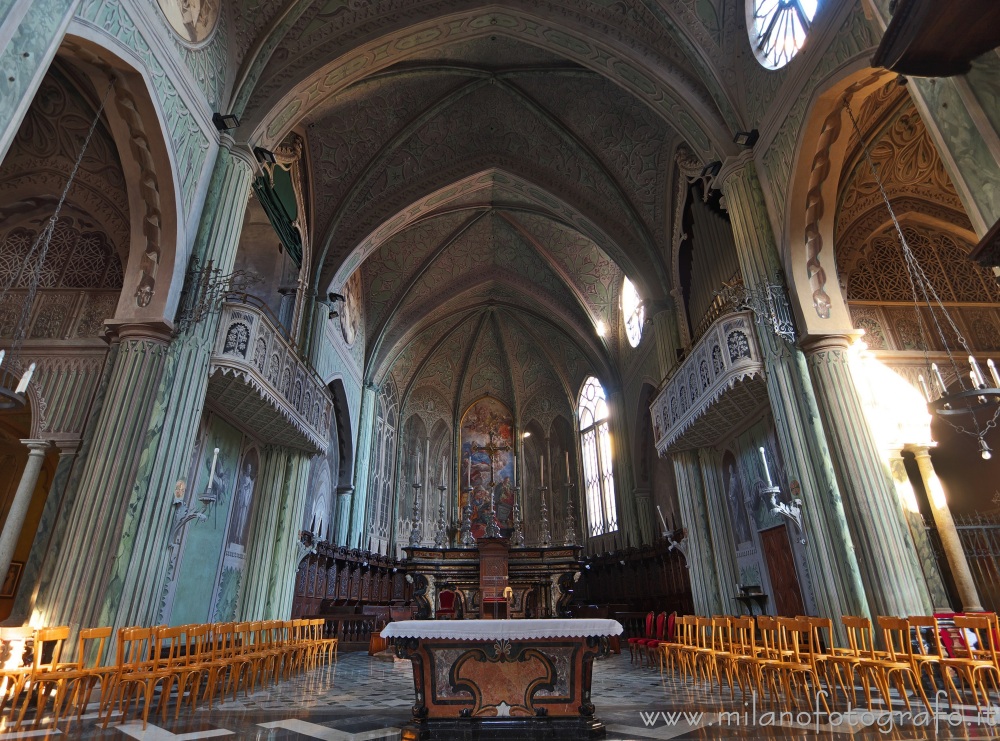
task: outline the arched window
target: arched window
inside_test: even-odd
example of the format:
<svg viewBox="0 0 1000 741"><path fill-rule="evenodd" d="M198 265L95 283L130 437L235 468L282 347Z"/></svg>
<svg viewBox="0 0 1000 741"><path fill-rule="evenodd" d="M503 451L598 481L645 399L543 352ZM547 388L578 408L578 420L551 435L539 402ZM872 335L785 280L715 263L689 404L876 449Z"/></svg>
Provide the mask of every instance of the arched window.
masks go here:
<svg viewBox="0 0 1000 741"><path fill-rule="evenodd" d="M818 0L747 0L748 29L755 54L762 65L770 69L777 69L787 64L803 46L817 9Z"/></svg>
<svg viewBox="0 0 1000 741"><path fill-rule="evenodd" d="M583 466L589 528L592 537L618 530L612 463L611 443L608 419L608 409L605 393L597 378L591 376L585 381L580 394L578 405Z"/></svg>
<svg viewBox="0 0 1000 741"><path fill-rule="evenodd" d="M644 307L638 293L630 280L626 276L623 281L622 294L622 310L626 333L629 342L632 347L637 347L641 339L643 325L645 317Z"/></svg>

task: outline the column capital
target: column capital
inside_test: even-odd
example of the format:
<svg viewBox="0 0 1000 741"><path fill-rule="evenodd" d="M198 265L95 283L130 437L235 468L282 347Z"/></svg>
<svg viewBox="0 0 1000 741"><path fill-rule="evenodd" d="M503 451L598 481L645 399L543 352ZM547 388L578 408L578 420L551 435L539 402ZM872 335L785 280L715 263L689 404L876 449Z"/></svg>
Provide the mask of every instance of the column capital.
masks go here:
<svg viewBox="0 0 1000 741"><path fill-rule="evenodd" d="M257 166L257 161L248 145L246 147L238 145L236 141L227 133L220 134L220 147L229 151L234 158L238 160L248 168L252 173Z"/></svg>
<svg viewBox="0 0 1000 741"><path fill-rule="evenodd" d="M337 487L337 492L338 496L349 495L354 493L355 487L352 485L343 485Z"/></svg>
<svg viewBox="0 0 1000 741"><path fill-rule="evenodd" d="M933 441L932 443L920 445L916 444L908 444L903 447L903 450L910 452L918 459L928 459L932 448L936 447L937 443Z"/></svg>
<svg viewBox="0 0 1000 741"><path fill-rule="evenodd" d="M28 455L37 454L44 454L51 446L51 442L47 440L37 439L21 439L20 442L26 446L31 451Z"/></svg>
<svg viewBox="0 0 1000 741"><path fill-rule="evenodd" d="M82 443L82 440L78 439L63 439L53 441L61 456L72 456L77 454Z"/></svg>
<svg viewBox="0 0 1000 741"><path fill-rule="evenodd" d="M156 321L142 322L109 320L104 323L109 341L113 344L127 340L150 340L163 344L167 344L172 340L174 333L174 327L172 323L165 321Z"/></svg>
<svg viewBox="0 0 1000 741"><path fill-rule="evenodd" d="M800 342L800 347L807 356L812 356L825 351L845 351L852 345L856 338L861 336L861 332L854 334L838 334L820 335L803 338Z"/></svg>
<svg viewBox="0 0 1000 741"><path fill-rule="evenodd" d="M730 180L733 176L742 176L748 167L755 166L755 162L752 150L744 150L737 155L728 157L724 162L719 172L714 178L714 182L718 184L718 188L725 193Z"/></svg>

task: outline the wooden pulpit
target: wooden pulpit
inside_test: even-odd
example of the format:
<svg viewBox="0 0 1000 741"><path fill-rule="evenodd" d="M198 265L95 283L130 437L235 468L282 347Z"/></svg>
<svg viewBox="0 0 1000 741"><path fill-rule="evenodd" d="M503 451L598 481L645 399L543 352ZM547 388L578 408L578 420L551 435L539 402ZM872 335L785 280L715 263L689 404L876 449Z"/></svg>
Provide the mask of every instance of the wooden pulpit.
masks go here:
<svg viewBox="0 0 1000 741"><path fill-rule="evenodd" d="M508 584L508 572L509 540L501 538L481 538L476 541L479 553L480 588L480 619L507 618L507 600L503 593Z"/></svg>

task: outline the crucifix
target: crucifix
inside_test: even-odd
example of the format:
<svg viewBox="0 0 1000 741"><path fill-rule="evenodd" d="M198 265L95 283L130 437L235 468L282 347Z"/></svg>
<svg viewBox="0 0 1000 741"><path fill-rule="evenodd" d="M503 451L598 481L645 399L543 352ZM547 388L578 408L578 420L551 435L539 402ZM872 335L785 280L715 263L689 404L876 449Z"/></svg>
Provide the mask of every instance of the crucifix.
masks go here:
<svg viewBox="0 0 1000 741"><path fill-rule="evenodd" d="M487 537L494 538L501 536L495 513L494 490L495 486L494 469L495 458L500 453L512 450L509 445L497 445L494 441L495 425L488 425L487 429L489 440L488 444L481 446L474 441L470 447L470 470L472 461L471 454L475 452L485 452L489 458L491 475L490 480L490 502L489 525L487 529Z"/></svg>

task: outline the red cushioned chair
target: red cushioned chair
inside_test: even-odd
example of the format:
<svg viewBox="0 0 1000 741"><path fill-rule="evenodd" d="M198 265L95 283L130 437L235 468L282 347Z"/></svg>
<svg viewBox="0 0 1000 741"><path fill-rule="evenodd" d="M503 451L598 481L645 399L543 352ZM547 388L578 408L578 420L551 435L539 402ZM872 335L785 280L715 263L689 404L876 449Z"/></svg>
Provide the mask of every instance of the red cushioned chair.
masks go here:
<svg viewBox="0 0 1000 741"><path fill-rule="evenodd" d="M660 612L655 619L655 628L652 637L642 639L638 645L641 649L640 660L640 667L642 663L641 654L645 654L650 667L652 667L653 655L658 649L660 643L664 641L666 630L667 616L665 612Z"/></svg>
<svg viewBox="0 0 1000 741"><path fill-rule="evenodd" d="M645 630L642 636L629 637L628 644L630 652L630 663L634 663L636 656L637 649L639 649L640 659L641 666L641 653L644 649L644 645L640 645L640 643L652 637L653 633L655 613L651 611L647 615L645 619Z"/></svg>
<svg viewBox="0 0 1000 741"><path fill-rule="evenodd" d="M436 618L443 619L455 619L457 612L457 596L456 592L449 590L443 590L438 594L439 602L439 606L435 613Z"/></svg>

